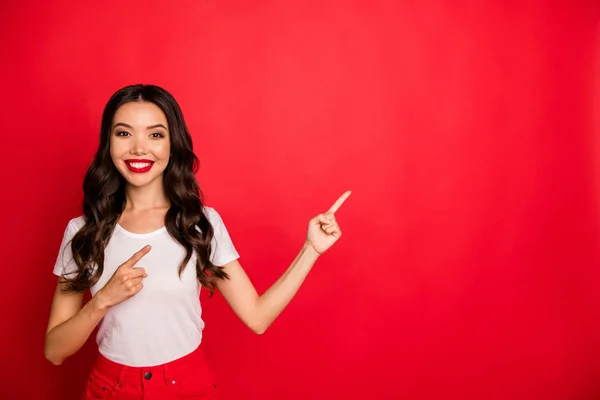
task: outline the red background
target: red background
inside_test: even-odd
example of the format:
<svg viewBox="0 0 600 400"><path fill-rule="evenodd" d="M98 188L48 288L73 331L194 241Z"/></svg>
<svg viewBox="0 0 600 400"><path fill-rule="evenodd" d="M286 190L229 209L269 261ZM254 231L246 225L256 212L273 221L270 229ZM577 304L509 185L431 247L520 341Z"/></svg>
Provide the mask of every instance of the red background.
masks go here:
<svg viewBox="0 0 600 400"><path fill-rule="evenodd" d="M301 246L309 217L325 210L347 188L354 192L337 216L346 235L318 263L295 299L264 336L255 336L238 321L221 297L202 297L206 320L205 343L210 361L220 378L223 399L578 399L600 399L598 206L600 102L600 3L591 1L506 1L468 2L300 1L207 1L52 2L4 1L0 7L2 55L2 247L2 285L0 398L72 399L81 389L94 352L94 341L60 367L51 366L43 357L43 341L55 280L51 272L66 223L80 213L81 180L95 150L102 109L109 96L123 84L154 83L171 90L182 106L201 161L200 180L208 203L221 213L255 285L262 292L283 272Z"/></svg>

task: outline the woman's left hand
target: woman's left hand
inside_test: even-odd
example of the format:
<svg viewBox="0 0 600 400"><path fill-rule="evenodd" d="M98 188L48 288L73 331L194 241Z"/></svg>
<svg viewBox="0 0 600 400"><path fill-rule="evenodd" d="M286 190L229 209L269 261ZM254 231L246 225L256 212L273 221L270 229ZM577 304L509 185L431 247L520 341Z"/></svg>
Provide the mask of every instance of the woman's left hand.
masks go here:
<svg viewBox="0 0 600 400"><path fill-rule="evenodd" d="M310 220L307 235L306 245L310 246L320 255L330 248L341 236L342 234L341 230L335 218L335 214L341 206L350 195L352 191L347 191L340 197L326 213L318 215Z"/></svg>

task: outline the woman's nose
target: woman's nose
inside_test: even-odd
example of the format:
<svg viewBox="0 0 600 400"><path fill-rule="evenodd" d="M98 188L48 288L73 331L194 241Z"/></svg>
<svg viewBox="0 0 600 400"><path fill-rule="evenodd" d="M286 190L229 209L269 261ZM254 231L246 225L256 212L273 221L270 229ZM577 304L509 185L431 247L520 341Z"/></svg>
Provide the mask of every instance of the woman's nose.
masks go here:
<svg viewBox="0 0 600 400"><path fill-rule="evenodd" d="M147 151L147 145L144 139L137 139L133 141L132 146L131 153L137 155L142 155L146 153Z"/></svg>

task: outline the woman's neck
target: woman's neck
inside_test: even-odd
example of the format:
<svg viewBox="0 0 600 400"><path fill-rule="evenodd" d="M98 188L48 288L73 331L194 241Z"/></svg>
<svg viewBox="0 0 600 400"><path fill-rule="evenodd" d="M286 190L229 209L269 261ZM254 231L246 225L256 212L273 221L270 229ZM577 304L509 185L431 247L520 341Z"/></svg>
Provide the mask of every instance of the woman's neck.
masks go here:
<svg viewBox="0 0 600 400"><path fill-rule="evenodd" d="M165 194L161 181L157 182L152 182L151 184L141 187L134 187L130 185L127 185L125 190L126 202L125 210L130 211L143 210L157 208L168 208L170 205L169 201Z"/></svg>

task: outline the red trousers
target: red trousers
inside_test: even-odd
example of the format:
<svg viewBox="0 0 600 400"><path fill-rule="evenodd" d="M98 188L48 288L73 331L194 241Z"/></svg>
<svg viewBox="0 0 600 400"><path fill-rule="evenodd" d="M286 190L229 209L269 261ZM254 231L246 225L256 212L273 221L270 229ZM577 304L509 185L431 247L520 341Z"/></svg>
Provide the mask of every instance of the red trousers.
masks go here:
<svg viewBox="0 0 600 400"><path fill-rule="evenodd" d="M84 400L98 399L121 400L173 400L178 399L213 400L218 398L216 379L205 359L203 352L199 346L194 352L181 358L162 365L150 367L129 367L114 362L100 355L94 365L87 382L83 396Z"/></svg>

